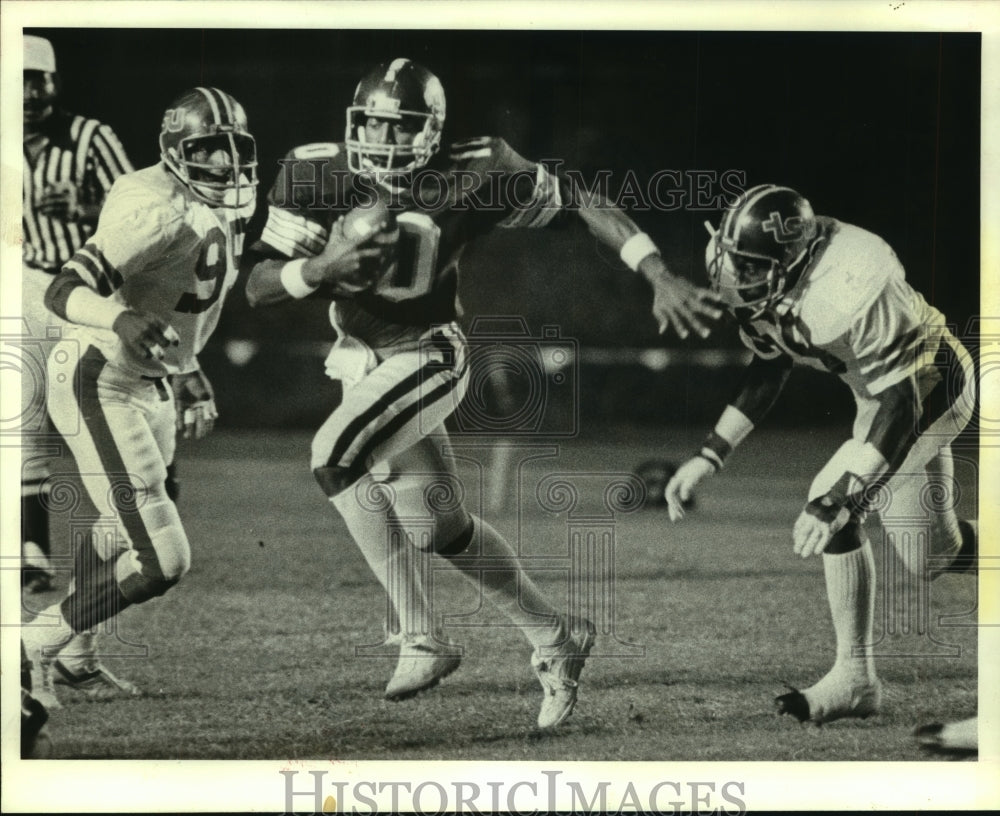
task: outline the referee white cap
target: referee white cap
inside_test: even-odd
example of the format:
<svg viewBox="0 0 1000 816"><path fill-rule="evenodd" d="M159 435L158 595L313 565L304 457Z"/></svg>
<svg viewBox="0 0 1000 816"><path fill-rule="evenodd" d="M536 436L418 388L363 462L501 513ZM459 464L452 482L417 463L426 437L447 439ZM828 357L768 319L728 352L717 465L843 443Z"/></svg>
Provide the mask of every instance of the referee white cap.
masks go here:
<svg viewBox="0 0 1000 816"><path fill-rule="evenodd" d="M51 73L56 73L56 62L54 50L51 43L46 39L36 36L24 35L24 61L23 70L33 70Z"/></svg>

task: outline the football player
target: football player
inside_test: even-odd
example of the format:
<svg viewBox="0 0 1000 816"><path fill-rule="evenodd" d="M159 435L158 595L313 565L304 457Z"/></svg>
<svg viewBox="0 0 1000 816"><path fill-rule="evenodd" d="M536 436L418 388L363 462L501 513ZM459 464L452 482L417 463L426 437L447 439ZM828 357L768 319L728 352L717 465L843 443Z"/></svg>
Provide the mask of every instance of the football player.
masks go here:
<svg viewBox="0 0 1000 816"><path fill-rule="evenodd" d="M806 364L838 376L853 392L857 410L852 433L816 476L792 532L794 552L803 557L821 554L837 646L834 667L813 686L777 697L778 711L819 724L845 717L867 717L880 709L882 690L870 651L875 595L873 554L861 522L882 502L891 502L895 549L911 575L920 581L940 573L939 569L967 570L976 556L976 524L956 517L951 442L971 418L976 391L971 357L946 327L943 315L907 284L901 264L891 248L875 234L833 218L815 215L808 201L787 186L763 185L750 189L723 216L706 249L706 262L711 282L739 323L741 339L754 353L741 390L723 412L698 454L682 465L665 490L672 521L684 516L682 505L700 482L717 472L775 402L794 362ZM912 522L912 529L902 529L897 520Z"/></svg>
<svg viewBox="0 0 1000 816"><path fill-rule="evenodd" d="M22 433L22 543L24 587L29 591L51 590L54 576L50 563L49 514L46 501L49 485L52 429L45 416L45 360L54 343L50 334L63 323L46 309L43 302L45 289L59 270L93 233L104 198L117 178L133 169L112 127L92 118L67 112L60 107L60 77L52 44L42 37L24 35L23 77L22 316L30 342L24 346L25 362L22 379L22 415L26 421Z"/></svg>
<svg viewBox="0 0 1000 816"><path fill-rule="evenodd" d="M454 500L455 465L443 453L445 419L455 410L467 387L466 340L455 321L458 260L468 242L496 228L540 228L576 214L597 238L652 283L654 310L662 328L705 333L721 313L711 294L671 275L652 241L622 211L604 202L580 202L575 190L543 166L522 158L501 138L482 136L442 146L446 109L445 91L435 74L406 58L381 64L361 80L347 112L344 143L309 144L292 150L269 196L270 210L246 290L252 304L263 305L314 296L332 299L330 315L338 339L327 360L328 373L343 383L343 398L313 439L311 465L318 483L342 517L383 586L389 587L390 562L400 559L398 540L424 558L447 559L481 588L521 630L534 647L532 664L545 693L537 725L551 728L569 717L577 697L577 681L596 635L593 623L560 615L522 569L510 545L491 526ZM389 699L402 699L434 685L459 665L447 639L420 630L428 616L419 570L402 569L392 579L401 583L390 593L403 635L399 662L385 692ZM387 526L405 531L403 536L389 536ZM374 502L380 491L389 501Z"/></svg>
<svg viewBox="0 0 1000 816"><path fill-rule="evenodd" d="M45 296L46 306L72 325L49 357L49 410L56 427L66 438L91 498L104 515L117 519L118 548L110 556L105 569L76 576L76 589L24 629L24 640L33 668L33 693L50 709L59 705L53 691L52 678L87 692L109 687L135 694L137 689L76 648L74 640L121 610L163 594L190 568L190 547L176 507L166 492L166 464L173 459L176 432L199 439L210 431L217 416L211 387L196 358L217 324L224 299L237 277L246 220L253 212L257 180L255 142L242 107L231 95L212 87L198 87L181 94L165 113L160 136L161 163L119 178L108 197L97 230L50 284Z"/></svg>

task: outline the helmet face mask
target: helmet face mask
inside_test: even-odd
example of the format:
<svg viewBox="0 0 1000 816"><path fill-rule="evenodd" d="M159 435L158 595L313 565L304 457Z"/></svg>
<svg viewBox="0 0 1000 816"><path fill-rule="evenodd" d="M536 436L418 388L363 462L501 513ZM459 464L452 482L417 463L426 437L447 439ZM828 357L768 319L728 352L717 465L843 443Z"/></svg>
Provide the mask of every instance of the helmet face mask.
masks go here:
<svg viewBox="0 0 1000 816"><path fill-rule="evenodd" d="M818 232L818 224L809 202L789 188L772 185L761 185L745 192L737 203L724 214L718 230L714 231L706 251L706 266L712 288L732 310L750 310L754 314L759 314L775 305L784 294L793 271L806 258Z"/></svg>
<svg viewBox="0 0 1000 816"><path fill-rule="evenodd" d="M407 175L426 165L439 147L445 116L445 99L443 89L438 79L426 69L407 59L397 59L373 69L357 86L352 106L347 107L345 141L349 170L355 174L371 174L379 181L405 182Z"/></svg>
<svg viewBox="0 0 1000 816"><path fill-rule="evenodd" d="M726 304L734 309L753 309L759 312L772 305L783 291L788 270L775 259L748 253L742 253L732 248L727 248L725 241L716 238L712 244L712 256L708 262L708 272L714 291L721 295Z"/></svg>
<svg viewBox="0 0 1000 816"><path fill-rule="evenodd" d="M255 140L247 129L247 121L242 106L228 94L213 88L197 88L183 94L166 113L160 138L162 160L196 198L209 206L236 209L252 206L258 182Z"/></svg>

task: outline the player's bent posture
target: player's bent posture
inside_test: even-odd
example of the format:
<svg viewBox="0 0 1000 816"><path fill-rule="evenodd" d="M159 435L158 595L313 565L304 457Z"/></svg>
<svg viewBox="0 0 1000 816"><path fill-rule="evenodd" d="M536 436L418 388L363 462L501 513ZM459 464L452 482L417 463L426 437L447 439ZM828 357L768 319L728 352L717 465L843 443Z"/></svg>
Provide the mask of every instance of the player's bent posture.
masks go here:
<svg viewBox="0 0 1000 816"><path fill-rule="evenodd" d="M961 571L974 561L976 525L958 519L954 509L951 442L971 418L975 391L972 358L945 326L944 317L906 283L903 268L890 247L875 234L831 218L815 215L809 203L790 188L764 184L748 191L723 217L707 246L706 261L714 289L724 297L739 323L741 337L754 354L738 396L725 409L698 455L683 464L665 489L672 521L683 517L682 503L701 481L721 469L727 457L762 419L783 387L794 361L834 373L851 388L858 406L852 434L814 479L805 505L793 528L793 551L803 557L822 553L827 591L837 642L835 663L830 672L811 687L777 697L778 710L818 724L844 717L866 717L879 711L882 692L870 651L874 610L874 558L861 524L882 490L889 490L894 517L912 520L912 530L898 530L893 544L909 572L918 579L933 577L935 564ZM936 491L935 510L924 507L929 490Z"/></svg>
<svg viewBox="0 0 1000 816"><path fill-rule="evenodd" d="M488 524L457 502L434 499L437 486L450 487L456 479L453 463L442 452L445 420L456 408L467 387L466 340L455 321L458 259L467 243L497 227L542 227L564 218L575 193L542 166L525 160L500 138L481 137L455 143L438 155L445 115L445 91L433 73L404 58L377 67L360 82L347 113L346 143L305 145L292 151L270 195L270 212L246 289L251 304L264 305L315 295L333 299L330 314L338 339L326 362L329 375L343 383L343 399L314 437L310 466L393 602L403 635L398 666L385 691L389 699L403 699L432 686L459 666L449 642L421 630L428 604L417 572L403 567L393 577L397 588L389 590L390 561L401 557L389 528L405 531L403 547L416 548L415 557L446 558L478 586L517 624L535 649L531 662L545 692L537 725L551 728L570 715L577 697L577 681L596 635L593 623L559 614L521 567L510 545ZM652 281L661 328L670 323L683 334L721 315L711 294L670 275L652 242L620 209L583 203L576 211L594 235ZM392 499L375 513L371 497L380 491ZM422 523L430 510L434 529Z"/></svg>
<svg viewBox="0 0 1000 816"><path fill-rule="evenodd" d="M196 88L182 94L165 113L160 140L162 162L118 179L107 200L95 233L72 258L46 291L46 305L73 326L50 356L49 410L55 425L67 439L89 495L103 514L116 518L120 548L103 572L77 577L76 589L24 629L24 639L33 668L34 693L50 708L59 704L51 690L53 677L81 690L112 684L135 694L135 686L114 677L96 660L77 659L71 640L124 609L163 594L183 576L190 564L189 544L177 508L166 492L166 464L173 459L176 430L199 439L211 430L216 414L211 387L196 359L218 322L222 304L237 275L246 219L254 211L257 151L241 104L216 88Z"/></svg>

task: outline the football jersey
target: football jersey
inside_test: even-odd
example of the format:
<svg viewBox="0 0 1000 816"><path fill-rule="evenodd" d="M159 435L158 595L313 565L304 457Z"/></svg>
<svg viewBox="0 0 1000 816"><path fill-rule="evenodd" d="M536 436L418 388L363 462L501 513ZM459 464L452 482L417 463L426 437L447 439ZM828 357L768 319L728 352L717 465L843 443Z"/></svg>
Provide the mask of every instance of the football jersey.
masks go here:
<svg viewBox="0 0 1000 816"><path fill-rule="evenodd" d="M822 236L798 281L777 303L756 317L740 316L740 338L758 357L771 358L785 353L795 361L837 374L852 390L859 400L868 398L909 377L924 365L933 365L940 341L947 332L943 315L906 283L904 269L889 244L869 231L829 218L819 217Z"/></svg>
<svg viewBox="0 0 1000 816"><path fill-rule="evenodd" d="M331 321L337 330L358 338L376 349L414 341L432 324L449 322L456 317L458 261L467 242L497 227L541 227L551 223L562 209L563 196L558 179L543 166L524 159L499 137L480 137L453 144L448 151L414 173L412 187L389 194L379 190L395 213L400 235L393 272L369 290L354 297L337 299L331 307ZM294 148L287 156L269 197L269 217L262 235L254 250L270 257L298 258L321 253L338 218L354 207L369 204L378 189L372 180L350 173L343 144L321 143Z"/></svg>
<svg viewBox="0 0 1000 816"><path fill-rule="evenodd" d="M237 276L247 217L253 213L253 203L239 210L211 207L197 200L162 163L121 177L113 186L106 201L95 233L63 268L76 272L94 290L134 309L158 315L175 329L180 339L179 345L166 348L164 360L141 359L123 345L113 331L72 325L69 332L99 347L109 362L144 376L159 376L198 369L197 356L218 323L222 305Z"/></svg>

